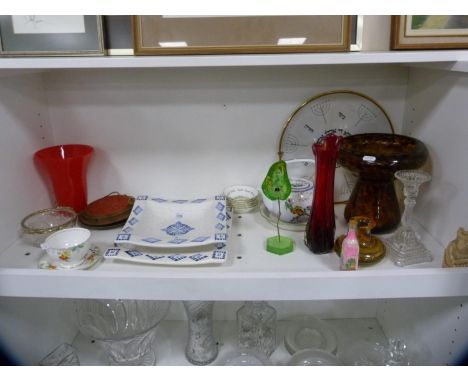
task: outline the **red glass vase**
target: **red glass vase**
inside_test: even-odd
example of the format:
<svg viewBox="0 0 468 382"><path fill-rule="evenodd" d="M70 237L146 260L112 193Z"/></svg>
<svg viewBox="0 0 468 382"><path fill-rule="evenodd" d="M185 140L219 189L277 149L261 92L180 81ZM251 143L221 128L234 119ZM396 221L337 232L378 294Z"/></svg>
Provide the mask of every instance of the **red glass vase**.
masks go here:
<svg viewBox="0 0 468 382"><path fill-rule="evenodd" d="M335 231L334 196L334 181L336 164L338 152L342 137L331 134L321 139L320 141L312 145L312 150L315 156L315 182L314 195L310 215L307 224L305 234L305 244L313 253L318 254L328 253L333 250Z"/></svg>
<svg viewBox="0 0 468 382"><path fill-rule="evenodd" d="M65 206L73 208L77 213L81 212L87 205L87 181L86 177L87 167L94 150L91 146L75 144L63 145L48 147L38 151L34 154L34 161L47 182L51 187L55 198L55 204L58 206Z"/></svg>

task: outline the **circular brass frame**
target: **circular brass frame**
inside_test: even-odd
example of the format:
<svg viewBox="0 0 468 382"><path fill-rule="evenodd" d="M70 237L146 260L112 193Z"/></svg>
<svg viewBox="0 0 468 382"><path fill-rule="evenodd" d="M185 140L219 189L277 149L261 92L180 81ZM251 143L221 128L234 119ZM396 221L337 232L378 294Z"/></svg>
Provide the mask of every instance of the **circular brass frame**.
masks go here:
<svg viewBox="0 0 468 382"><path fill-rule="evenodd" d="M377 106L382 112L386 118L389 123L391 130L392 135L395 133L393 125L386 111L380 104L370 97L362 93L356 91L350 90L331 90L333 91L324 92L314 96L308 99L299 106L290 116L286 122L283 128L280 136L278 148L278 152L279 160L281 160L284 153L281 150L283 139L287 129L290 123L297 113L307 105L312 102L322 97L337 94L350 94L354 95L359 96L369 101Z"/></svg>

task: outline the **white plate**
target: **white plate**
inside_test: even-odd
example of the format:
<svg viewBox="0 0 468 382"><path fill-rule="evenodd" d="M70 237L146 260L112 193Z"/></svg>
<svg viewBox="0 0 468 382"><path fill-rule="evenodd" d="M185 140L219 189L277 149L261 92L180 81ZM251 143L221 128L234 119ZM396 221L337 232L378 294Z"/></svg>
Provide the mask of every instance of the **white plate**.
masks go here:
<svg viewBox="0 0 468 382"><path fill-rule="evenodd" d="M108 259L116 259L130 262L157 265L168 265L187 266L213 264L220 264L226 261L227 255L226 244L222 243L217 243L209 246L197 247L198 251L185 250L185 251L170 252L159 250L146 251L140 248L129 249L125 248L110 248L105 250L104 257Z"/></svg>
<svg viewBox="0 0 468 382"><path fill-rule="evenodd" d="M333 133L337 135L346 136L363 133L394 133L393 126L385 110L368 96L352 91L345 90L324 93L309 99L296 110L290 117L282 133L280 141L280 150L283 154L283 160L307 158L314 159L311 145L327 134ZM345 202L349 197L357 179L355 175L344 168L337 166L335 177L335 187L334 198L335 202Z"/></svg>
<svg viewBox="0 0 468 382"><path fill-rule="evenodd" d="M40 269L59 270L86 270L91 268L103 260L103 255L99 248L95 245L91 245L91 246L86 256L84 261L76 266L72 267L64 267L58 262L52 261L45 251L42 255L39 260L38 266Z"/></svg>
<svg viewBox="0 0 468 382"><path fill-rule="evenodd" d="M114 244L131 244L155 248L184 248L219 243L225 243L227 239L227 225L229 217L226 207L225 196L219 196L195 199L180 199L174 200L144 196L137 196L132 211L123 228L114 240Z"/></svg>

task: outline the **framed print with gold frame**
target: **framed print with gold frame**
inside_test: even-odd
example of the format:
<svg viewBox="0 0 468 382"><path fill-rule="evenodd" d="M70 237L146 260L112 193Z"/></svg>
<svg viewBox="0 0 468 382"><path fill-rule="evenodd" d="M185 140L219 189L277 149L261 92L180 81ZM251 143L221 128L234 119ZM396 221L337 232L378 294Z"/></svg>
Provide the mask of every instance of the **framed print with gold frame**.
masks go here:
<svg viewBox="0 0 468 382"><path fill-rule="evenodd" d="M69 15L2 15L0 19L0 30L1 46L0 55L5 56L95 56L104 55L104 49L101 16Z"/></svg>
<svg viewBox="0 0 468 382"><path fill-rule="evenodd" d="M468 48L468 15L456 15L452 16L446 15L403 15L401 16L392 16L391 29L391 39L390 48L394 50L433 49L464 49Z"/></svg>
<svg viewBox="0 0 468 382"><path fill-rule="evenodd" d="M330 15L320 16L316 15L308 16L166 16L145 15L133 17L134 47L135 55L167 55L202 54L263 53L312 52L340 51L349 51L350 47L351 16Z"/></svg>

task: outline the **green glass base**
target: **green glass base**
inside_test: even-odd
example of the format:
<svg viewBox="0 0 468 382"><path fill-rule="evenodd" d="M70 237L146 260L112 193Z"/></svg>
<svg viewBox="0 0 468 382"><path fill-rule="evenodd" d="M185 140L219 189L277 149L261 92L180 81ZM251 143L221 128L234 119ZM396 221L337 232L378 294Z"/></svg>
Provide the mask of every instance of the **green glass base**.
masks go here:
<svg viewBox="0 0 468 382"><path fill-rule="evenodd" d="M291 238L284 236L279 237L279 236L268 237L266 244L267 251L279 255L283 255L292 252L294 249L294 242Z"/></svg>

